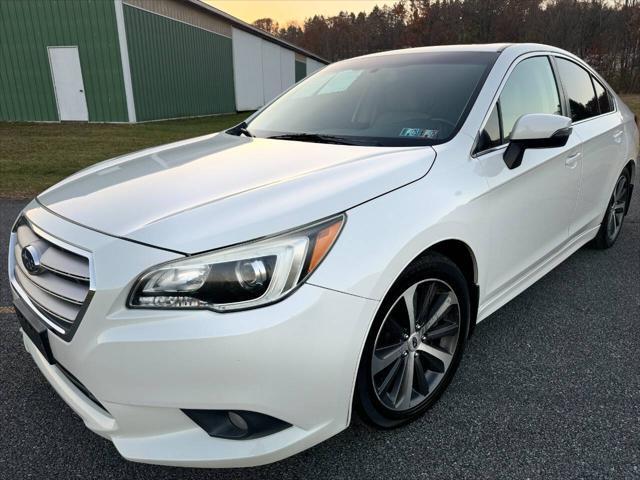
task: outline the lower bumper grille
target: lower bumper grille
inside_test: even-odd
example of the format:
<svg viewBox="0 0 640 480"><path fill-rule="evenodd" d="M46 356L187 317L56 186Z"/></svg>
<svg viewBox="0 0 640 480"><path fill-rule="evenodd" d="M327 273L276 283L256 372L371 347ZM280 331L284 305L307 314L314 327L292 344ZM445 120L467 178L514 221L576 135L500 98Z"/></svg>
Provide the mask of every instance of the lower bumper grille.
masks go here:
<svg viewBox="0 0 640 480"><path fill-rule="evenodd" d="M92 402L97 406L106 412L109 413L107 410L91 392L74 376L67 370L58 363L56 365L62 374Z"/></svg>

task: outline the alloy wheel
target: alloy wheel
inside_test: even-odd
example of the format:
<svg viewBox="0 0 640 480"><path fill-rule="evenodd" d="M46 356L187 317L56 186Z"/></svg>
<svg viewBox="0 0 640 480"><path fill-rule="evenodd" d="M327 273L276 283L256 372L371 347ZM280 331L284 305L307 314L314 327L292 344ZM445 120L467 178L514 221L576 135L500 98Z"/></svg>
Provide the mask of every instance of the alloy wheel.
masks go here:
<svg viewBox="0 0 640 480"><path fill-rule="evenodd" d="M626 207L627 195L627 179L625 175L621 175L614 190L610 203L610 210L607 225L607 236L612 241L616 239L621 229L622 224Z"/></svg>
<svg viewBox="0 0 640 480"><path fill-rule="evenodd" d="M409 410L421 404L432 395L447 373L456 352L461 323L461 315L457 296L451 287L440 279L427 279L416 283L403 292L388 311L380 327L374 345L371 364L371 372L375 394L382 404L389 409L398 412Z"/></svg>

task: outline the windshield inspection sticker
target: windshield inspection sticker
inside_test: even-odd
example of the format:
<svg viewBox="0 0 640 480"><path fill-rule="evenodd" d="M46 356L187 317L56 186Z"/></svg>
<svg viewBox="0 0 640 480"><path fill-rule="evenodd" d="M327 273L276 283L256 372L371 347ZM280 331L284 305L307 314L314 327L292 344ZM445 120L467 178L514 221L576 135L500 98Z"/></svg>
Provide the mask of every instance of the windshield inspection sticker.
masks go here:
<svg viewBox="0 0 640 480"><path fill-rule="evenodd" d="M405 137L418 137L432 139L436 139L439 132L438 130L415 128L403 128L398 136Z"/></svg>

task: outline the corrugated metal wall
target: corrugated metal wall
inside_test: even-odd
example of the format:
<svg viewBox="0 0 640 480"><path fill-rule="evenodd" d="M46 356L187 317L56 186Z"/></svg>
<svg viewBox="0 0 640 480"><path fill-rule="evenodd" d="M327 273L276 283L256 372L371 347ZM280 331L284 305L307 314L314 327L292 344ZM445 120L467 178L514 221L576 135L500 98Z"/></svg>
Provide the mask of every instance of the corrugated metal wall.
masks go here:
<svg viewBox="0 0 640 480"><path fill-rule="evenodd" d="M232 39L193 26L129 6L123 5L136 112L138 121L235 112Z"/></svg>
<svg viewBox="0 0 640 480"><path fill-rule="evenodd" d="M45 1L3 0L0 3L0 120L19 121L57 121L58 115L47 50L47 46L78 46L84 82L90 121L128 121L115 17L114 0L67 0Z"/></svg>
<svg viewBox="0 0 640 480"><path fill-rule="evenodd" d="M262 40L258 37L234 28L233 31L233 53L235 84L236 107L238 111L245 111L256 110L264 104L264 95L262 81L262 73L263 69L262 60Z"/></svg>
<svg viewBox="0 0 640 480"><path fill-rule="evenodd" d="M284 48L280 48L280 58L281 80L281 92L284 91L290 87L295 84L295 53L292 51Z"/></svg>
<svg viewBox="0 0 640 480"><path fill-rule="evenodd" d="M295 81L297 82L305 78L307 74L307 68L306 61L301 61L296 58L295 65Z"/></svg>
<svg viewBox="0 0 640 480"><path fill-rule="evenodd" d="M306 75L306 63L298 61L299 57L294 51L241 30L233 28L233 56L235 81L236 103L238 111L257 110L294 84L298 80Z"/></svg>
<svg viewBox="0 0 640 480"><path fill-rule="evenodd" d="M277 45L266 41L262 41L262 80L264 95L264 103L268 103L282 91L281 82L280 55L280 47Z"/></svg>
<svg viewBox="0 0 640 480"><path fill-rule="evenodd" d="M306 66L307 74L308 75L310 75L316 71L320 69L325 67L325 65L311 58L307 58Z"/></svg>
<svg viewBox="0 0 640 480"><path fill-rule="evenodd" d="M123 4L128 4L152 12L196 26L212 32L231 37L232 28L230 24L221 19L205 13L200 9L188 3L182 1L168 0L123 0Z"/></svg>

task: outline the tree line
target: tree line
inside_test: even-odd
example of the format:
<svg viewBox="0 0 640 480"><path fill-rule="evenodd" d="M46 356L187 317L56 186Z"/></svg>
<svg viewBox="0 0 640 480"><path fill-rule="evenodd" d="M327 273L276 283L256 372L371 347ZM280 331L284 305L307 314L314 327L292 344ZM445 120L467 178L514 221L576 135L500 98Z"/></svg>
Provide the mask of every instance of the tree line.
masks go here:
<svg viewBox="0 0 640 480"><path fill-rule="evenodd" d="M418 46L451 44L507 42L535 42L554 45L574 53L587 61L602 74L615 89L622 92L640 92L640 0L401 0L391 5L377 6L370 12L341 12L335 16L316 15L307 19L301 24L292 23L283 26L269 18L258 19L254 25L274 35L311 51L331 61L336 61L373 52Z"/></svg>

